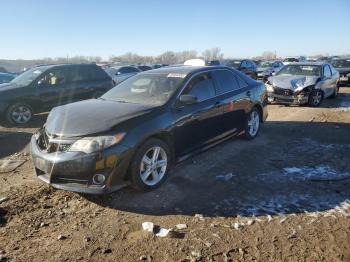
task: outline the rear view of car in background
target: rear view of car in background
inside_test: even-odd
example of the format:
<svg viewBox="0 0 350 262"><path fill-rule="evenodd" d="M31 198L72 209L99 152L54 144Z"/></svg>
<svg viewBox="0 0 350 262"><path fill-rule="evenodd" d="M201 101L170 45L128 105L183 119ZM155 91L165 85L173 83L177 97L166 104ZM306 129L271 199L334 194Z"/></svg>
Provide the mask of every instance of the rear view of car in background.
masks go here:
<svg viewBox="0 0 350 262"><path fill-rule="evenodd" d="M294 63L283 67L275 76L268 78L268 82L265 84L268 92L269 100L280 103L293 104L308 104L313 107L319 106L324 98L331 97L335 98L337 96L339 89L339 74L331 64L315 62L313 63Z"/></svg>
<svg viewBox="0 0 350 262"><path fill-rule="evenodd" d="M58 105L66 104L72 102L100 96L113 87L113 81L101 68L94 64L60 64L58 65L50 65L34 67L18 76L9 83L0 85L0 115L6 119L10 123L19 125L28 123L31 119L34 113L45 112Z"/></svg>
<svg viewBox="0 0 350 262"><path fill-rule="evenodd" d="M306 57L302 56L287 56L289 57L285 57L283 61L283 64L286 65L291 64L289 63L305 62L306 62Z"/></svg>
<svg viewBox="0 0 350 262"><path fill-rule="evenodd" d="M112 78L115 84L116 85L131 77L143 71L133 66L112 66L110 67L105 69L105 70Z"/></svg>
<svg viewBox="0 0 350 262"><path fill-rule="evenodd" d="M350 85L350 58L346 58L342 59L334 59L332 62L333 67L339 72L340 76L340 83L346 85Z"/></svg>
<svg viewBox="0 0 350 262"><path fill-rule="evenodd" d="M240 71L245 74L256 80L257 78L257 67L255 63L252 60L248 59L232 59L224 61L223 65L233 68Z"/></svg>
<svg viewBox="0 0 350 262"><path fill-rule="evenodd" d="M285 65L280 61L262 61L264 62L260 62L257 67L257 79L261 79L265 81L267 81L268 77L272 76L272 74L277 72Z"/></svg>

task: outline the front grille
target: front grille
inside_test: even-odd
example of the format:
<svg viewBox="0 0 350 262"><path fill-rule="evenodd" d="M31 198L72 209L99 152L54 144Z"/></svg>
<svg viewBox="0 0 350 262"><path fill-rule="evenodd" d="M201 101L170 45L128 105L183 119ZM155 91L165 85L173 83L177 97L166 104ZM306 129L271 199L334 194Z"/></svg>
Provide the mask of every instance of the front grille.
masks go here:
<svg viewBox="0 0 350 262"><path fill-rule="evenodd" d="M50 142L50 138L47 134L46 132L41 132L37 142L39 148L44 152L49 153L60 152L64 152L68 151L72 143L66 143L62 142L62 143L56 140L54 141L56 142Z"/></svg>
<svg viewBox="0 0 350 262"><path fill-rule="evenodd" d="M293 95L293 90L280 88L278 87L274 87L274 93L278 95L291 96Z"/></svg>

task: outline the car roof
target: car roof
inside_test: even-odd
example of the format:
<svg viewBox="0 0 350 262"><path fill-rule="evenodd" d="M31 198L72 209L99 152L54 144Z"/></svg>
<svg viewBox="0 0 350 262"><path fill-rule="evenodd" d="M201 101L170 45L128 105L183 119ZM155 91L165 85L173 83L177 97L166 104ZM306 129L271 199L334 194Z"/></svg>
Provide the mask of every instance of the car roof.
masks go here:
<svg viewBox="0 0 350 262"><path fill-rule="evenodd" d="M186 75L190 74L207 70L218 69L223 68L223 66L192 66L182 65L179 65L175 66L163 67L144 72L144 74L157 74L155 73L162 74L176 73L179 74L186 74Z"/></svg>
<svg viewBox="0 0 350 262"><path fill-rule="evenodd" d="M317 66L321 66L325 64L329 64L328 63L320 61L318 62L295 62L288 65L302 65Z"/></svg>
<svg viewBox="0 0 350 262"><path fill-rule="evenodd" d="M76 66L96 66L96 64L92 63L81 63L75 64L64 63L60 64L43 64L34 66L33 68L42 68L40 67L44 68L44 67L48 69L48 68L59 67L64 67L69 66L67 67Z"/></svg>

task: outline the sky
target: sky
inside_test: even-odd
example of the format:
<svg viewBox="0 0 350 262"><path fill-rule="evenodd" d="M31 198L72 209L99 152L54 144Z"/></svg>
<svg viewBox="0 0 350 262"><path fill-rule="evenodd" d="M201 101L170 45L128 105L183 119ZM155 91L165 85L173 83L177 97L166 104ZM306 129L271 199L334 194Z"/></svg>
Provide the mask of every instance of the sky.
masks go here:
<svg viewBox="0 0 350 262"><path fill-rule="evenodd" d="M249 57L261 55L265 51L276 51L278 56L327 54L332 55L350 53L350 0L247 0L243 1L221 0L176 0L171 1L161 0L133 0L129 1L107 0L100 1L96 0L13 0L0 2L0 59L32 59L48 57L61 57L81 55L90 56L100 56L105 59L129 52L145 55L158 55L166 51L196 50L200 53L206 49L219 46L226 57Z"/></svg>

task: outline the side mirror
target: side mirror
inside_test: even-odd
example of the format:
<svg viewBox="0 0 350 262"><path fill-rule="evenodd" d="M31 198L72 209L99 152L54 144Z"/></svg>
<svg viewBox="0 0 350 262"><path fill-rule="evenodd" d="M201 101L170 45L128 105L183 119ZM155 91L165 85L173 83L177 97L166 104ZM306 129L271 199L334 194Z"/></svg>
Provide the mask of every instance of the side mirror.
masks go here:
<svg viewBox="0 0 350 262"><path fill-rule="evenodd" d="M181 95L179 99L180 104L183 105L189 105L197 103L198 100L197 97L196 97L192 95Z"/></svg>

